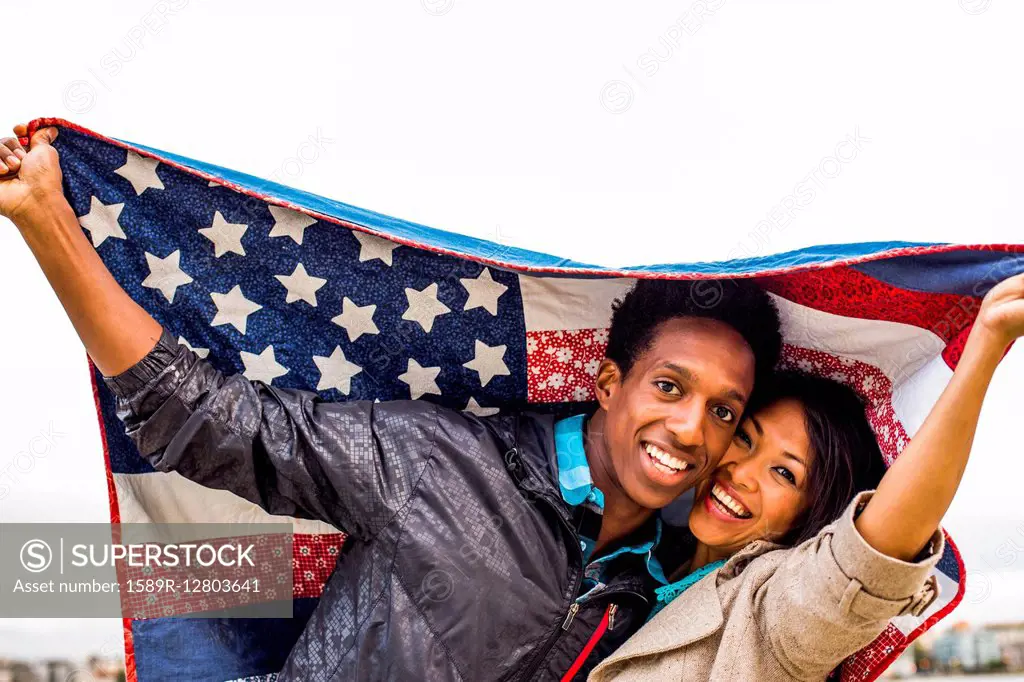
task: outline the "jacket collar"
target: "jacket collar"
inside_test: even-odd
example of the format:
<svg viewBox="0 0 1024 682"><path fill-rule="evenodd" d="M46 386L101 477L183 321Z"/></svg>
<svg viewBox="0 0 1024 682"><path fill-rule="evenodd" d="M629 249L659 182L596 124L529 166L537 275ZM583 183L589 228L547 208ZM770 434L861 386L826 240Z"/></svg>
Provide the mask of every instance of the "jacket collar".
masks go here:
<svg viewBox="0 0 1024 682"><path fill-rule="evenodd" d="M763 540L750 543L731 557L724 565L701 580L668 605L640 630L641 636L634 636L594 669L596 673L625 660L658 654L684 647L712 635L722 628L725 621L718 587L722 582L737 577L752 560L782 546Z"/></svg>
<svg viewBox="0 0 1024 682"><path fill-rule="evenodd" d="M678 598L670 603L638 632L595 669L594 673L626 660L661 653L682 647L710 636L721 628L724 622L722 607L717 587L720 568L690 588ZM686 617L680 617L684 610Z"/></svg>

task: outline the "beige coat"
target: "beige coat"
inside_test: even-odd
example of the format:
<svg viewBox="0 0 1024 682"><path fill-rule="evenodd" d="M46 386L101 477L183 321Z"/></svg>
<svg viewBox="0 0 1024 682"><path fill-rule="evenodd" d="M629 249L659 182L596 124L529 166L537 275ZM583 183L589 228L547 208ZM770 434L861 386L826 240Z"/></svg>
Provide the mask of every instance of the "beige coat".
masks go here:
<svg viewBox="0 0 1024 682"><path fill-rule="evenodd" d="M937 582L929 575L945 548L943 534L937 530L921 560L912 564L883 555L868 545L854 527L854 517L874 492L861 493L839 519L814 538L794 548L783 548L765 541L752 542L723 565L684 592L590 673L590 682L645 680L686 681L823 680L842 660L869 643L884 630L891 617L909 613L920 615L938 594Z"/></svg>

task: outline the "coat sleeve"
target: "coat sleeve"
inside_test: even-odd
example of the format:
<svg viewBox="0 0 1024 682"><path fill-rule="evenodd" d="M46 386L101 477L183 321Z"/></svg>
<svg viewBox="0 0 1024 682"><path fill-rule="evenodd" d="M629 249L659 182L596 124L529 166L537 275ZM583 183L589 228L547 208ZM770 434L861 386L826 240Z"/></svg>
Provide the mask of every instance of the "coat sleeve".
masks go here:
<svg viewBox="0 0 1024 682"><path fill-rule="evenodd" d="M160 471L174 471L206 487L228 490L274 514L310 518L328 522L361 539L369 539L388 524L412 495L431 457L439 409L429 402L408 400L377 403L369 401L326 402L313 391L277 388L238 374L226 375L182 344L165 328L156 346L126 372L102 379L116 397L117 414L141 455Z"/></svg>
<svg viewBox="0 0 1024 682"><path fill-rule="evenodd" d="M911 613L918 616L937 597L937 582L929 576L944 551L944 534L938 529L915 562L906 562L880 553L865 541L854 525L855 517L874 493L868 490L855 498L838 521L825 528L818 536L795 548L761 589L757 610L763 633L780 664L796 679L822 679L847 657L871 642L884 630L892 617Z"/></svg>

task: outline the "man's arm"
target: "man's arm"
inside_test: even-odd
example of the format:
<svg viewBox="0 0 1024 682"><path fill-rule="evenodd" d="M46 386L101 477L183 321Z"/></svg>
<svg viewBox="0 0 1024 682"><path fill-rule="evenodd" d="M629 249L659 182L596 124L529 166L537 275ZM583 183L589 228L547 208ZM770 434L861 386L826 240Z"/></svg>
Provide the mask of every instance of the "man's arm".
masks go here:
<svg viewBox="0 0 1024 682"><path fill-rule="evenodd" d="M370 539L393 519L412 496L431 457L440 408L426 401L323 401L316 392L274 387L238 374L226 375L177 341L165 328L153 350L125 372L103 380L117 398L117 413L141 455L160 471L174 471L207 487L228 490L275 514L324 520L363 540Z"/></svg>
<svg viewBox="0 0 1024 682"><path fill-rule="evenodd" d="M22 152L16 175L0 175L0 214L10 218L24 237L62 303L87 350L117 400L118 414L142 455L158 470L177 472L207 487L227 489L275 514L318 518L365 539L376 533L410 497L430 455L438 408L427 402L399 401L383 405L362 401L326 403L314 392L276 388L240 375L227 376L183 346L120 287L85 236L72 209L63 194L57 152L50 144L57 130L48 127L34 133L28 153ZM2 141L9 149L22 147L10 138ZM23 125L14 130L23 136Z"/></svg>
<svg viewBox="0 0 1024 682"><path fill-rule="evenodd" d="M29 151L21 161L17 176L0 180L0 212L15 223L62 304L92 360L105 376L115 375L134 365L154 347L161 332L160 324L125 292L107 269L83 232L74 211L63 195L57 151L49 144L56 135L56 127L37 130L32 139Z"/></svg>

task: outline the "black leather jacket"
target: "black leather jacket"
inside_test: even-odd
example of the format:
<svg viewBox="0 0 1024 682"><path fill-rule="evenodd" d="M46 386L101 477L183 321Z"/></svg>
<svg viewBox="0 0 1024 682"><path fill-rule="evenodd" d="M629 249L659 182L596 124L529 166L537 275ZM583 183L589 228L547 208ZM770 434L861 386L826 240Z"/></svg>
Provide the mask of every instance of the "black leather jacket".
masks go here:
<svg viewBox="0 0 1024 682"><path fill-rule="evenodd" d="M607 587L576 608L571 605L581 592L582 554L571 507L562 500L557 482L552 415L522 411L483 418L420 400L325 402L315 392L273 387L240 375L226 375L181 344L167 329L148 356L122 374L103 380L117 397L118 414L139 450L159 471L175 471L207 487L229 490L272 513L327 521L351 535L316 608L292 650L279 680L560 680L599 634L574 679L582 680L593 666L637 630L647 616L650 580L639 556L627 553L615 561Z"/></svg>

